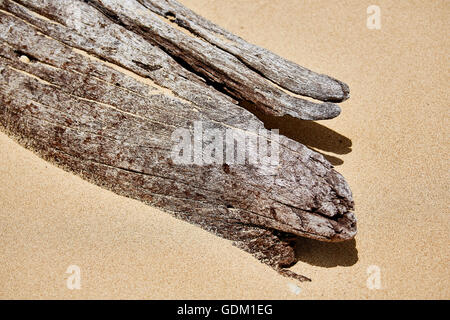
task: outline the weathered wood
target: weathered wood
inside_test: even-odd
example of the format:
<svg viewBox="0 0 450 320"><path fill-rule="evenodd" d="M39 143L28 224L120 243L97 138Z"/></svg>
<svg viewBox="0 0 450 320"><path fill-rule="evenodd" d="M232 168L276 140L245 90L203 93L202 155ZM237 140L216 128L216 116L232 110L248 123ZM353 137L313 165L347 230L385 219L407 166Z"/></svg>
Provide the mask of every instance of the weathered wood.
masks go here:
<svg viewBox="0 0 450 320"><path fill-rule="evenodd" d="M226 32L173 1L74 1L0 0L0 128L46 159L100 186L158 207L227 239L288 276L303 280L307 279L282 268L295 263L291 235L307 237L325 241L340 241L353 238L356 232L352 195L346 182L321 155L292 140L281 136L278 142L270 139L261 122L252 114L239 106L236 100L250 100L266 112L276 115L290 114L303 119L329 118L338 114L338 107L332 103L317 104L298 98L297 93L327 101L340 101L348 98L348 88L337 80L311 72ZM232 128L279 145L280 153L279 164L275 171L262 165L247 164L175 164L170 156L173 147L172 134L177 128L192 128L200 120L204 128L225 131ZM254 146L250 146L249 154L257 152ZM180 31L172 22L186 29Z"/></svg>

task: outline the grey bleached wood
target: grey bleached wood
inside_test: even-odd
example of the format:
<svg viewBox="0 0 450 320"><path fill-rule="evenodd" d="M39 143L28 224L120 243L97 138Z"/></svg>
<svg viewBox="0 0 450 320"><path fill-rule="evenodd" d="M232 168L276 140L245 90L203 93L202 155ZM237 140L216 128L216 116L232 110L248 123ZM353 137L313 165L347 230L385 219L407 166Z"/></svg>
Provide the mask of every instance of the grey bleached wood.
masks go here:
<svg viewBox="0 0 450 320"><path fill-rule="evenodd" d="M302 80L284 83L282 76L278 78L252 64L250 56L253 47L237 39L232 49L221 49L219 45L209 42L210 33L201 39L187 35L149 9L169 4L175 6L171 13L212 29L212 25L172 1L141 1L147 8L137 1L16 1L0 0L0 126L9 134L44 158L94 183L118 193L161 208L220 236L234 241L237 246L251 253L283 274L301 280L308 279L283 268L295 263L292 236L303 236L325 241L340 241L353 238L356 232L352 195L346 182L321 155L286 137L279 137L280 161L277 171L273 172L260 165L244 164L179 165L173 162L170 156L173 143L171 135L178 128L192 128L195 121L202 121L204 129L216 129L222 132L230 128L246 132L251 128L260 130L260 136L266 137L263 125L255 116L236 104L236 99L250 100L269 113L278 115L293 114L301 118L322 118L334 104L317 105L294 96L273 84L277 82L294 91L325 100L342 100L346 94L328 85L313 87L309 93L302 91ZM298 67L298 73L312 81L336 81ZM268 69L285 68L290 63L266 51L260 51L277 62ZM243 51L237 55L232 50Z"/></svg>

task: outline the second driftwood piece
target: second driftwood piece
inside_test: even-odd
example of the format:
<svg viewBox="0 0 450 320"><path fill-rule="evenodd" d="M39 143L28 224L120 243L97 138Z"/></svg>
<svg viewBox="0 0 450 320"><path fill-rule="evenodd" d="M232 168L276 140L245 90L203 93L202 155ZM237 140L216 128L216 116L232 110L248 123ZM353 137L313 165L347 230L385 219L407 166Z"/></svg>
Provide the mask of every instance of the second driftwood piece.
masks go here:
<svg viewBox="0 0 450 320"><path fill-rule="evenodd" d="M340 241L353 238L356 232L352 195L346 182L321 155L292 140L282 136L275 142L256 117L237 104L243 100L252 102L262 111L276 116L289 115L303 119L326 119L339 115L339 107L331 103L348 99L348 87L336 79L307 70L226 32L173 1L130 0L126 1L75 1L0 0L0 125L4 131L44 158L94 183L118 193L161 208L222 237L233 240L235 244L286 275L302 280L307 278L283 269L295 263L292 236L302 236L325 241ZM231 129L278 146L279 159L275 169L249 163L178 164L172 160L173 134L179 128L193 129L200 122L205 130L224 132ZM325 103L316 103L303 99L299 95L320 99ZM247 151L251 154L258 152L250 144Z"/></svg>

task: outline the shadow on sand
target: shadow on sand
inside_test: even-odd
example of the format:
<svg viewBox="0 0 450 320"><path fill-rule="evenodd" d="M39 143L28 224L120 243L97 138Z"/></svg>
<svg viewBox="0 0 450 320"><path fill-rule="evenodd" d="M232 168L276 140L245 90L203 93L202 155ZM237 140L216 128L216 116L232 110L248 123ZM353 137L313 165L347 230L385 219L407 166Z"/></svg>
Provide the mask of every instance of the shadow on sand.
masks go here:
<svg viewBox="0 0 450 320"><path fill-rule="evenodd" d="M345 242L333 243L325 242L299 237L296 242L295 251L297 261L301 261L316 266L329 268L339 266L353 266L358 260L358 252L356 248L356 240L354 239Z"/></svg>
<svg viewBox="0 0 450 320"><path fill-rule="evenodd" d="M277 117L262 113L253 103L246 101L242 101L238 104L252 113L263 122L266 129L278 129L280 134L285 136L302 144L317 152L321 153L330 163L336 166L343 164L343 160L336 156L337 155L347 154L351 152L352 141L348 138L316 122L312 121L301 120L290 116ZM334 153L336 155L331 155L322 152Z"/></svg>

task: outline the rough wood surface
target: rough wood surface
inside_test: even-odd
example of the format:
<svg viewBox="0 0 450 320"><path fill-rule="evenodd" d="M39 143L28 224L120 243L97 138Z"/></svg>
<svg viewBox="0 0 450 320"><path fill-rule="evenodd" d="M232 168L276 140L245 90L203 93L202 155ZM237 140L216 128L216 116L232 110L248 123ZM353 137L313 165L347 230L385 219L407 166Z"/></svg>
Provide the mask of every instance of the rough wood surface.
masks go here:
<svg viewBox="0 0 450 320"><path fill-rule="evenodd" d="M356 232L352 195L346 182L321 155L281 135L279 142L280 154L278 169L274 172L260 165L240 164L179 165L169 157L173 146L171 135L176 128L192 128L195 121L202 121L204 128L222 130L232 128L247 133L251 127L265 137L263 124L252 114L239 106L238 101L250 101L267 113L279 116L287 114L304 119L324 119L339 115L339 107L331 102L314 103L297 96L302 95L326 101L341 101L349 97L347 85L324 75L319 75L250 44L203 19L174 1L154 0L100 1L0 0L0 128L46 159L100 186L158 207L227 239L288 276L303 280L308 279L283 268L295 263L292 236L303 236L325 241L340 241L353 238Z"/></svg>

